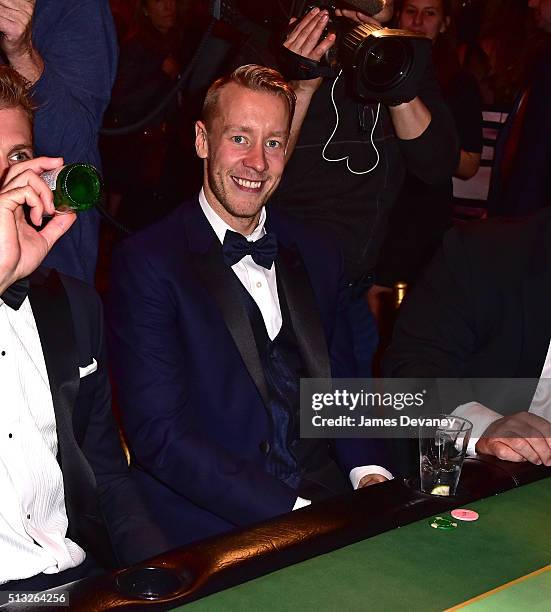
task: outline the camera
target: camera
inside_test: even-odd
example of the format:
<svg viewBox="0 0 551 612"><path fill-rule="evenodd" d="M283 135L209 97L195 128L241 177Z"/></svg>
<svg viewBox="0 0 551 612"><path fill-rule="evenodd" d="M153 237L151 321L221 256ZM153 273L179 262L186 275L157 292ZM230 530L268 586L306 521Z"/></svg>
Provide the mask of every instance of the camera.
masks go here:
<svg viewBox="0 0 551 612"><path fill-rule="evenodd" d="M239 27L240 20L244 18L273 32L285 32L291 17L300 18L315 7L327 10L330 17L326 33L333 32L336 36L336 42L321 62L314 62L297 55L283 48L282 54L284 75L290 80L336 75L342 69L355 96L364 101L378 101L387 104L397 104L411 100L417 95L418 85L427 66L431 52L431 41L425 36L402 30L380 27L364 23L360 24L335 14L336 9L351 8L374 16L385 6L385 0L298 0L278 0L274 2L259 2L255 0L215 0L211 3L212 15Z"/></svg>

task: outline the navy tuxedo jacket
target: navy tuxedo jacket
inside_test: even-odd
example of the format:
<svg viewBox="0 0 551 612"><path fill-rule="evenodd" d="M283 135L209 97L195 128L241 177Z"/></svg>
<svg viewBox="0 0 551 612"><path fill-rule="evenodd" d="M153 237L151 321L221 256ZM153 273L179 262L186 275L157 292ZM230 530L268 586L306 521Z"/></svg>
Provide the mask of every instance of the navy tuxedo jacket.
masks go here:
<svg viewBox="0 0 551 612"><path fill-rule="evenodd" d="M111 356L127 438L157 516L170 533L173 543L181 544L235 527L247 525L292 510L298 494L266 471L266 446L271 437L271 424L266 405L267 397L266 382L236 274L224 264L220 243L196 201L182 206L160 223L126 240L113 257L112 284L107 309ZM277 233L279 249L276 265L278 281L284 290L302 358L310 377L347 377L356 376L347 324L342 315L344 303L341 287L342 261L338 250L312 230L269 209L266 226ZM337 445L337 456L346 475L352 467L381 462L377 446L362 440Z"/></svg>
<svg viewBox="0 0 551 612"><path fill-rule="evenodd" d="M118 431L111 409L111 396L107 369L102 305L93 288L75 279L60 275L54 270L39 268L30 278L29 297L42 346L55 412L58 442L58 458L63 474L66 508L69 521L68 536L96 559L104 568L129 565L166 549L167 543L162 533L150 520L145 506L131 477L120 443ZM97 370L80 379L79 368L90 365L96 359Z"/></svg>

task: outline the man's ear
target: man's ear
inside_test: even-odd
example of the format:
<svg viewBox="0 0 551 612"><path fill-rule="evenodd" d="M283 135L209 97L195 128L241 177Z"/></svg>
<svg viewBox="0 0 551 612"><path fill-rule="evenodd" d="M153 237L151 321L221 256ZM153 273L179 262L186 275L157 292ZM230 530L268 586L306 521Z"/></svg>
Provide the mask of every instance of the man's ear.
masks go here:
<svg viewBox="0 0 551 612"><path fill-rule="evenodd" d="M444 20L439 33L441 34L445 33L448 29L450 25L451 21L451 19L450 17L446 17Z"/></svg>
<svg viewBox="0 0 551 612"><path fill-rule="evenodd" d="M208 144L207 133L205 124L201 121L196 121L195 126L195 144L196 152L199 158L204 159L208 158Z"/></svg>

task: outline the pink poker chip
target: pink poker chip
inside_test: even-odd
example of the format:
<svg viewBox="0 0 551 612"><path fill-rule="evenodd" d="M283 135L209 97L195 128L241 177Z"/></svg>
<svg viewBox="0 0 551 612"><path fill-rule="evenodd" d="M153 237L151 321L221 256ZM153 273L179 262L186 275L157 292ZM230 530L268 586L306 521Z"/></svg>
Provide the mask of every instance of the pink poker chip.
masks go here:
<svg viewBox="0 0 551 612"><path fill-rule="evenodd" d="M479 519L479 514L475 511L467 509L456 509L451 511L451 516L457 520L466 521L475 521Z"/></svg>

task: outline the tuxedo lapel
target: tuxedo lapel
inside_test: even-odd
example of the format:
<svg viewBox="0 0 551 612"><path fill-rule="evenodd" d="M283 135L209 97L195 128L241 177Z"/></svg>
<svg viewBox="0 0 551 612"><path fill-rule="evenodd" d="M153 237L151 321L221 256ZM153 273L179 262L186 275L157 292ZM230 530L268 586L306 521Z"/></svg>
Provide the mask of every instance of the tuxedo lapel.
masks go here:
<svg viewBox="0 0 551 612"><path fill-rule="evenodd" d="M309 375L313 378L331 378L331 371L329 356L323 327L312 286L301 256L296 245L286 246L280 243L276 265L278 284L283 290L287 303L296 338Z"/></svg>
<svg viewBox="0 0 551 612"><path fill-rule="evenodd" d="M266 406L270 402L263 369L251 325L241 294L240 282L232 270L223 262L222 247L199 206L189 212L186 222L186 231L192 253L191 258L193 265L204 285L215 301L231 336L251 377L259 392Z"/></svg>
<svg viewBox="0 0 551 612"><path fill-rule="evenodd" d="M72 418L80 383L77 346L69 300L58 273L52 269L48 275L40 268L31 278L29 297L41 343L54 407L58 441L58 456L62 471L65 491L65 502L69 523L68 537L74 538L73 531L78 535L78 540L81 545L85 542L86 546L105 567L114 566L109 538L104 525L100 520L101 514L98 505L95 476L74 437Z"/></svg>
<svg viewBox="0 0 551 612"><path fill-rule="evenodd" d="M52 270L46 277L42 272L31 276L30 292L29 297L41 343L57 420L65 420L67 416L71 418L74 404L79 388L78 356L69 303L64 288L56 271Z"/></svg>
<svg viewBox="0 0 551 612"><path fill-rule="evenodd" d="M188 210L185 220L185 228L193 264L204 285L215 300L221 314L247 369L266 405L269 398L264 374L250 321L241 294L240 281L233 272L224 262L220 243L198 204ZM276 262L276 269L278 284L284 292L298 344L309 375L316 378L330 378L331 374L330 362L323 328L313 290L301 256L295 244L286 244L285 228L277 228L279 253ZM279 240L280 231L285 240Z"/></svg>
<svg viewBox="0 0 551 612"><path fill-rule="evenodd" d="M76 507L80 506L77 493L86 482L95 488L95 478L74 437L72 422L73 410L79 387L78 354L69 301L58 274L54 269L42 282L35 276L31 276L30 300L43 351L55 413L58 439L59 457L63 474L66 492L66 500L68 513Z"/></svg>

